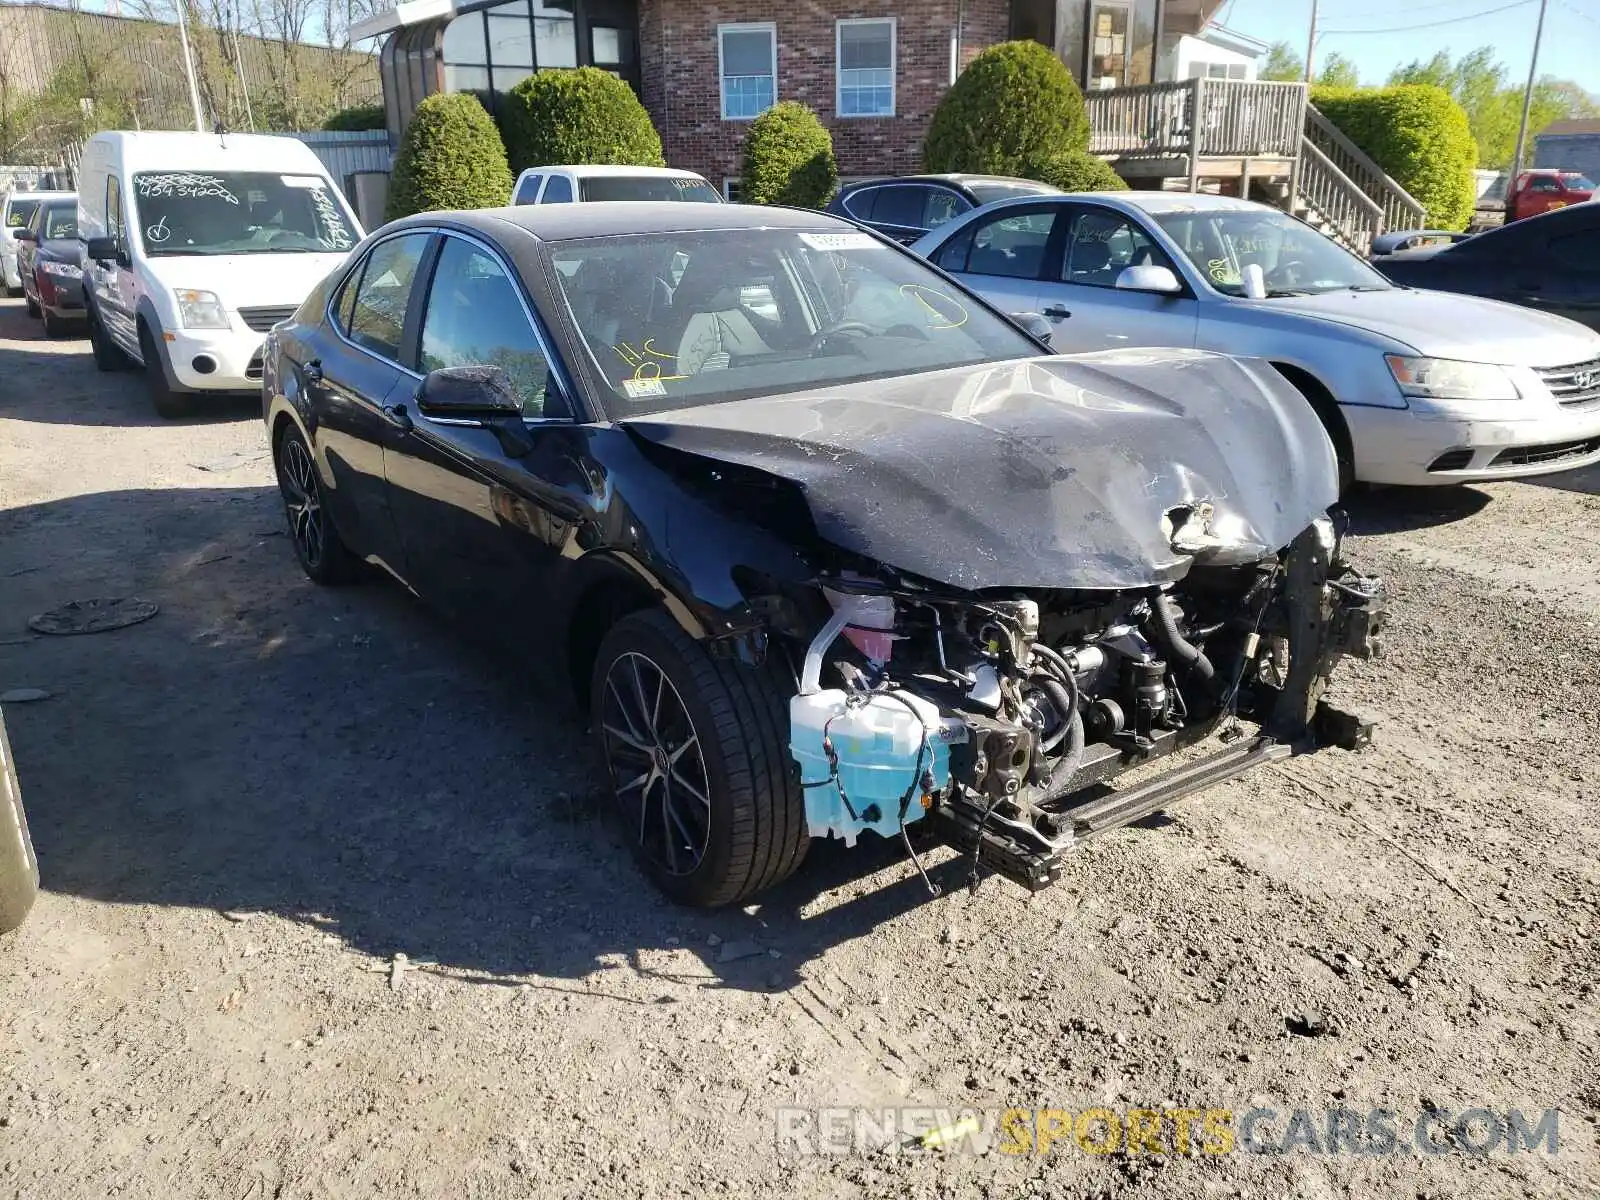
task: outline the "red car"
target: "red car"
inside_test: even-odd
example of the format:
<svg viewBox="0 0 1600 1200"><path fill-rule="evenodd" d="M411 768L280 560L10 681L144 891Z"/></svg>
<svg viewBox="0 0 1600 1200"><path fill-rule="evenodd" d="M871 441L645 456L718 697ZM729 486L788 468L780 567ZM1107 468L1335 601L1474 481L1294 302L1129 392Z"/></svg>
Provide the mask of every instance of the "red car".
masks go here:
<svg viewBox="0 0 1600 1200"><path fill-rule="evenodd" d="M1591 199L1597 184L1578 172L1550 170L1531 170L1520 173L1507 196L1506 209L1508 221L1520 219Z"/></svg>

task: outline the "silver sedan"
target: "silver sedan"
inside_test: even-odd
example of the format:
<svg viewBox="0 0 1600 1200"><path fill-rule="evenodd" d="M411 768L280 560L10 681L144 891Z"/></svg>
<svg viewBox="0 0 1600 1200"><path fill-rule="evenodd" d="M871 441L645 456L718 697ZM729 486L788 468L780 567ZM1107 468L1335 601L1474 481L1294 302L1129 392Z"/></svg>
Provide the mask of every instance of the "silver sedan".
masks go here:
<svg viewBox="0 0 1600 1200"><path fill-rule="evenodd" d="M1053 348L1064 353L1136 346L1182 346L1267 359L1304 394L1330 433L1345 482L1433 485L1520 477L1581 467L1600 460L1600 335L1571 321L1480 298L1399 287L1309 225L1265 205L1208 195L1132 191L1001 201L970 212L918 240L911 248L1009 312L1042 313L1051 323Z"/></svg>

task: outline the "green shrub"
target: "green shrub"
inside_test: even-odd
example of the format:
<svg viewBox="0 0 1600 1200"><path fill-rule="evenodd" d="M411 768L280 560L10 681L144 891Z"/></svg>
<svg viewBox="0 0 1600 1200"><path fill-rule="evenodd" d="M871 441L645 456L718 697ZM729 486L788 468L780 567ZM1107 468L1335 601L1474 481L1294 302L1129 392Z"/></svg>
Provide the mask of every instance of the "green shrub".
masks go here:
<svg viewBox="0 0 1600 1200"><path fill-rule="evenodd" d="M1067 152L1024 164L1021 173L1023 177L1051 185L1067 192L1128 190L1128 185L1108 163L1085 152Z"/></svg>
<svg viewBox="0 0 1600 1200"><path fill-rule="evenodd" d="M475 96L459 93L430 95L420 103L404 134L395 161L388 195L387 216L390 220L424 211L502 206L508 203L512 182L503 145L491 118Z"/></svg>
<svg viewBox="0 0 1600 1200"><path fill-rule="evenodd" d="M1432 85L1403 85L1369 89L1313 88L1312 103L1425 207L1429 227L1453 230L1464 229L1474 214L1476 147L1465 110L1443 89Z"/></svg>
<svg viewBox="0 0 1600 1200"><path fill-rule="evenodd" d="M934 112L924 144L924 169L930 172L966 172L1017 176L1025 165L1065 153L1087 151L1090 128L1082 94L1066 67L1049 49L1034 41L1014 41L991 47L977 56L949 89Z"/></svg>
<svg viewBox="0 0 1600 1200"><path fill-rule="evenodd" d="M780 101L753 121L745 139L742 170L742 199L745 203L786 205L819 208L826 204L836 190L838 174L831 136L811 109L795 101Z"/></svg>
<svg viewBox="0 0 1600 1200"><path fill-rule="evenodd" d="M380 104L351 106L337 111L327 118L322 127L326 131L362 131L383 130L387 127L384 107Z"/></svg>
<svg viewBox="0 0 1600 1200"><path fill-rule="evenodd" d="M543 165L590 164L665 166L660 137L635 93L625 82L598 68L586 67L573 70L549 70L530 76L512 89L499 115L512 172Z"/></svg>

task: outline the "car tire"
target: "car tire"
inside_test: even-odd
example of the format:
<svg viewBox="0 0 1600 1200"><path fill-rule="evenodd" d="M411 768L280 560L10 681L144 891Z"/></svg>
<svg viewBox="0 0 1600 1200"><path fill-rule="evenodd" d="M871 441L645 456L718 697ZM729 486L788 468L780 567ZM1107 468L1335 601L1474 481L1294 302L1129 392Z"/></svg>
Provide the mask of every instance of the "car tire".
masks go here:
<svg viewBox="0 0 1600 1200"><path fill-rule="evenodd" d="M140 324L139 331L141 354L144 360L144 371L148 393L153 407L158 415L166 419L177 419L189 415L193 409L189 395L175 392L168 383L162 360L153 336L147 326Z"/></svg>
<svg viewBox="0 0 1600 1200"><path fill-rule="evenodd" d="M41 315L41 309L39 305L35 300L23 293L24 296L26 315L32 318L39 318Z"/></svg>
<svg viewBox="0 0 1600 1200"><path fill-rule="evenodd" d="M592 731L625 836L642 869L673 902L711 908L735 903L780 882L799 867L810 844L798 774L789 753L787 699L773 675L731 658L713 658L663 610L651 608L624 616L603 638L590 681Z"/></svg>
<svg viewBox="0 0 1600 1200"><path fill-rule="evenodd" d="M361 563L348 549L333 524L311 450L298 431L290 427L278 440L274 452L274 465L289 525L289 535L295 554L308 578L319 585L336 586L356 581L361 575Z"/></svg>
<svg viewBox="0 0 1600 1200"><path fill-rule="evenodd" d="M134 364L126 353L112 341L100 320L92 302L87 305L87 315L88 334L95 366L100 372L115 372L129 370Z"/></svg>
<svg viewBox="0 0 1600 1200"><path fill-rule="evenodd" d="M38 870L22 801L20 786L5 728L3 713L0 713L0 935L19 927L36 900L39 883Z"/></svg>

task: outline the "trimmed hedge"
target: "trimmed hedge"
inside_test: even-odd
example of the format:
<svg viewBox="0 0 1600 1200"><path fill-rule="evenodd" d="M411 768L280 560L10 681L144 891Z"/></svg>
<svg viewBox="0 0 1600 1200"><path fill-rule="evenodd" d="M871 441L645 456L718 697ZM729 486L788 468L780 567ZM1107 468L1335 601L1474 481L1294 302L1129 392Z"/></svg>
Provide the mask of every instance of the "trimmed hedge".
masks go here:
<svg viewBox="0 0 1600 1200"><path fill-rule="evenodd" d="M512 181L503 144L491 118L480 102L468 93L428 95L417 107L397 152L388 194L387 218L391 220L424 211L504 206L509 200Z"/></svg>
<svg viewBox="0 0 1600 1200"><path fill-rule="evenodd" d="M387 127L385 110L381 104L373 104L348 107L335 112L322 125L323 131L364 131L383 130Z"/></svg>
<svg viewBox="0 0 1600 1200"><path fill-rule="evenodd" d="M923 166L930 173L961 172L1018 176L1027 163L1044 161L1059 154L1087 151L1090 129L1082 94L1067 68L1049 49L1036 42L1025 40L997 44L978 55L949 89L934 112L924 144Z"/></svg>
<svg viewBox="0 0 1600 1200"><path fill-rule="evenodd" d="M768 109L753 121L745 139L741 180L743 202L821 208L832 198L839 178L831 136L813 110L795 101L782 101Z"/></svg>
<svg viewBox="0 0 1600 1200"><path fill-rule="evenodd" d="M1428 227L1452 230L1465 229L1473 214L1475 198L1474 170L1477 152L1466 112L1444 89L1430 85L1402 85L1371 89L1312 88L1312 103L1426 208Z"/></svg>
<svg viewBox="0 0 1600 1200"><path fill-rule="evenodd" d="M513 174L536 166L597 164L648 166L666 166L661 140L641 102L628 84L606 71L591 66L571 70L552 70L536 73L514 86L501 109L500 124Z"/></svg>
<svg viewBox="0 0 1600 1200"><path fill-rule="evenodd" d="M1023 165L1022 176L1053 186L1065 192L1107 191L1129 190L1129 186L1108 163L1085 152L1068 152Z"/></svg>

